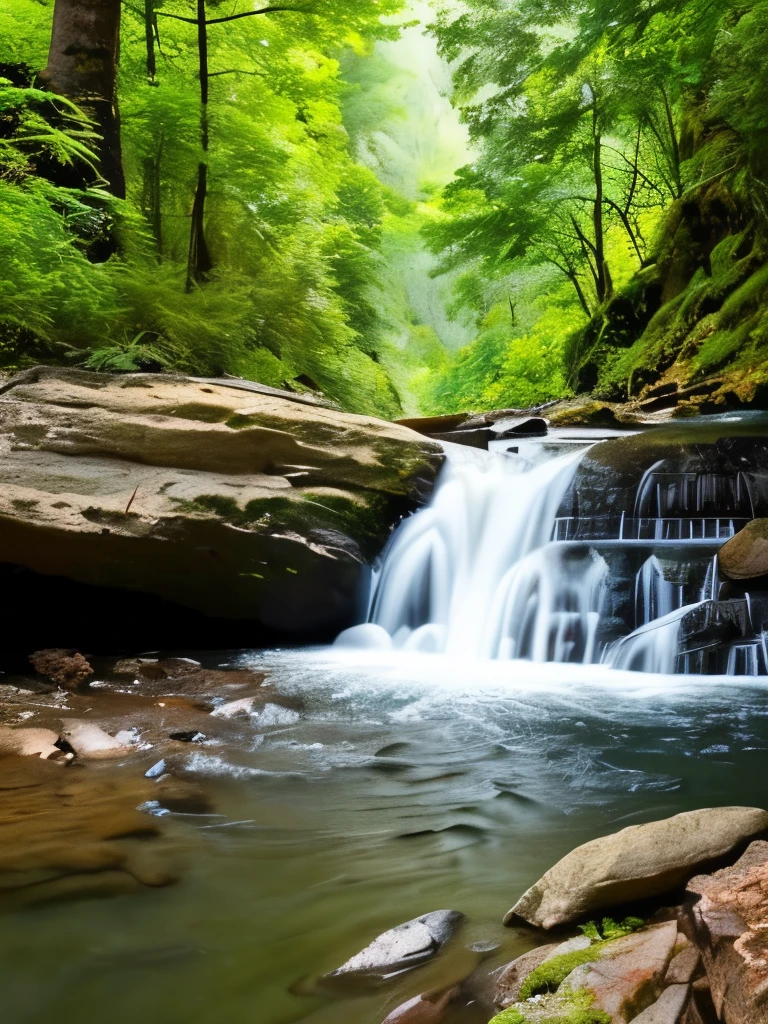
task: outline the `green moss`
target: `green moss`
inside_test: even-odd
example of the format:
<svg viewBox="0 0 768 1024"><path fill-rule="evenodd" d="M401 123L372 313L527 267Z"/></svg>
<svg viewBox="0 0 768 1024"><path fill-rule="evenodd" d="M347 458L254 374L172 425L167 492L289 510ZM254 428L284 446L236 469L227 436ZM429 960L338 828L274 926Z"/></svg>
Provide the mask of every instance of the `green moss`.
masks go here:
<svg viewBox="0 0 768 1024"><path fill-rule="evenodd" d="M205 403L188 403L177 406L170 410L160 410L167 415L171 415L178 418L210 423L225 422L232 412L229 408Z"/></svg>
<svg viewBox="0 0 768 1024"><path fill-rule="evenodd" d="M234 498L223 495L201 495L192 500L173 499L182 511L192 514L213 515L236 528L275 533L294 532L306 536L319 532L347 537L356 542L365 558L373 558L379 553L396 518L396 510L391 500L381 495L371 494L358 501L344 495L297 491L293 497L278 496L253 499L242 508Z"/></svg>
<svg viewBox="0 0 768 1024"><path fill-rule="evenodd" d="M594 997L591 992L582 989L575 991L546 996L535 1002L528 1003L520 1002L493 1018L490 1024L611 1024L611 1016L604 1011L594 1006Z"/></svg>
<svg viewBox="0 0 768 1024"><path fill-rule="evenodd" d="M607 942L599 941L586 948L561 955L547 960L528 975L520 990L520 1000L526 1000L537 994L556 991L568 975L578 967L584 964L596 961L600 955Z"/></svg>

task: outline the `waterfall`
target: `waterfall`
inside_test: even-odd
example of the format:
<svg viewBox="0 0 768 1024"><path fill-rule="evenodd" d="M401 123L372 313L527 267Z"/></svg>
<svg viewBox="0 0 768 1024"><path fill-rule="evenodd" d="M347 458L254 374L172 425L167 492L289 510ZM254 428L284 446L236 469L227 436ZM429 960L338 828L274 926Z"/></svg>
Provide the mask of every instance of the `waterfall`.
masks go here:
<svg viewBox="0 0 768 1024"><path fill-rule="evenodd" d="M543 548L551 538L558 509L575 473L582 451L546 462L525 473L515 460L499 456L454 455L445 465L431 505L403 524L393 540L375 584L369 620L389 632L395 646L408 649L487 658L519 656L524 630L509 628L523 606L535 600L542 608L557 605L543 569L525 558ZM533 648L545 661L541 626L533 625ZM534 577L541 583L534 588Z"/></svg>
<svg viewBox="0 0 768 1024"><path fill-rule="evenodd" d="M637 489L622 492L621 502L600 473L600 460L580 464L595 442L586 440L555 456L543 446L544 462L452 447L429 505L405 521L395 533L374 576L367 624L344 631L337 640L339 646L388 648L460 658L591 664L647 673L768 674L767 605L754 615L749 595L721 599L717 561L720 546L748 517L749 482L697 470L677 474L662 460L638 477ZM588 509L580 506L583 491Z"/></svg>

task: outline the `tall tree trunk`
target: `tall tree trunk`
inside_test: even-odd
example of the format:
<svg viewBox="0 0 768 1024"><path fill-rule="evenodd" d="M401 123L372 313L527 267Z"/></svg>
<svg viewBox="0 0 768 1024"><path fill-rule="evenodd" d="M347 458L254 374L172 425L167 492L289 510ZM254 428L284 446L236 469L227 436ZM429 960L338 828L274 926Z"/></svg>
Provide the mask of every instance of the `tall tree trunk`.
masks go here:
<svg viewBox="0 0 768 1024"><path fill-rule="evenodd" d="M198 284L207 280L213 265L205 236L205 211L208 182L208 170L207 157L209 145L208 105L209 93L208 42L205 0L197 0L198 58L198 69L200 92L200 131L202 158L198 166L197 182L191 215L190 238L188 258L186 288L189 292Z"/></svg>
<svg viewBox="0 0 768 1024"><path fill-rule="evenodd" d="M117 65L119 56L120 0L55 0L52 33L47 65L39 78L43 86L77 103L93 118L102 137L97 146L101 173L108 183L111 192L122 199L125 195L125 181L122 163L116 84Z"/></svg>

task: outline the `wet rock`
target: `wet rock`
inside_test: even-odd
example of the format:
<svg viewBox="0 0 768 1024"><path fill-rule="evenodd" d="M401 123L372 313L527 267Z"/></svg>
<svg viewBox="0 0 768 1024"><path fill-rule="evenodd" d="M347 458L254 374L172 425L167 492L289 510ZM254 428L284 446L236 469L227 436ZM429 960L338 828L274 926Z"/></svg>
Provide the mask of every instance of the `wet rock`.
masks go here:
<svg viewBox="0 0 768 1024"><path fill-rule="evenodd" d="M494 424L495 440L503 440L524 437L542 437L547 435L548 431L547 421L539 417L519 417L504 419Z"/></svg>
<svg viewBox="0 0 768 1024"><path fill-rule="evenodd" d="M688 892L701 898L688 909L692 937L702 954L715 1008L720 1018L731 1024L764 1024L768 1019L768 936L765 929L768 916L768 842L759 841L751 844L737 863L707 876L696 877L689 882Z"/></svg>
<svg viewBox="0 0 768 1024"><path fill-rule="evenodd" d="M433 440L442 441L482 450L488 450L489 443L497 437L490 428L482 428L474 430L458 430L450 432L430 434L430 436Z"/></svg>
<svg viewBox="0 0 768 1024"><path fill-rule="evenodd" d="M450 910L442 910L427 914L400 925L380 935L364 949L326 977L331 979L354 974L387 974L422 964L436 956L443 946L454 933L463 919L463 914Z"/></svg>
<svg viewBox="0 0 768 1024"><path fill-rule="evenodd" d="M756 578L768 575L768 519L756 519L749 523L720 549L719 560L719 568L724 575L733 580L743 580Z"/></svg>
<svg viewBox="0 0 768 1024"><path fill-rule="evenodd" d="M29 661L37 672L65 689L77 689L89 676L93 675L93 669L83 655L76 651L56 648L38 651L29 656Z"/></svg>
<svg viewBox="0 0 768 1024"><path fill-rule="evenodd" d="M8 753L23 756L36 756L43 759L54 760L65 758L66 754L64 749L57 745L60 741L58 734L54 731L42 728L20 728L0 727L0 753Z"/></svg>
<svg viewBox="0 0 768 1024"><path fill-rule="evenodd" d="M460 991L458 987L454 987L445 992L421 994L398 1007L385 1018L382 1024L441 1024L446 1018L446 1014L451 1003L458 995Z"/></svg>
<svg viewBox="0 0 768 1024"><path fill-rule="evenodd" d="M597 911L664 894L680 887L702 866L724 856L742 843L768 830L768 812L756 808L726 807L687 812L661 821L629 827L617 833L590 842L569 853L532 886L506 915L505 924L519 917L537 927L550 928L573 921Z"/></svg>
<svg viewBox="0 0 768 1024"><path fill-rule="evenodd" d="M95 758L107 758L123 756L131 752L131 747L122 743L116 738L94 723L76 719L62 719L62 736L71 746L75 753L79 756Z"/></svg>
<svg viewBox="0 0 768 1024"><path fill-rule="evenodd" d="M470 419L469 413L460 413L458 414L429 417L409 418L398 420L397 423L425 436L431 436L437 433L445 433L460 429L462 425Z"/></svg>
<svg viewBox="0 0 768 1024"><path fill-rule="evenodd" d="M690 986L686 984L674 984L664 990L658 1000L642 1012L638 1016L633 1018L634 1024L679 1024L690 997Z"/></svg>
<svg viewBox="0 0 768 1024"><path fill-rule="evenodd" d="M243 716L252 714L254 710L254 698L248 697L221 704L211 712L211 716L222 718L233 718L239 716Z"/></svg>
<svg viewBox="0 0 768 1024"><path fill-rule="evenodd" d="M598 960L577 967L562 983L561 989L574 992L587 991L592 995L595 1006L609 1015L615 1024L626 1024L660 997L665 975L675 949L677 938L677 922L671 921L613 941L605 945Z"/></svg>
<svg viewBox="0 0 768 1024"><path fill-rule="evenodd" d="M144 773L146 778L152 779L159 778L166 772L166 763L165 759L162 759L153 765Z"/></svg>
<svg viewBox="0 0 768 1024"><path fill-rule="evenodd" d="M156 659L130 658L117 661L112 670L115 675L126 675L136 678L148 680L171 679L176 679L198 673L202 671L202 667L200 663L191 659L183 658Z"/></svg>

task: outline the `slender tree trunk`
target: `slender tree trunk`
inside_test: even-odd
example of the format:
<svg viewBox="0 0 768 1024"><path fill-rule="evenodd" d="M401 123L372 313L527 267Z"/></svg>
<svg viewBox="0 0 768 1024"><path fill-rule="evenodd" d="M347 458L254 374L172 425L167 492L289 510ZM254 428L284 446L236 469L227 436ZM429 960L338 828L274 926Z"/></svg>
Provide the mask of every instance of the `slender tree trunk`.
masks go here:
<svg viewBox="0 0 768 1024"><path fill-rule="evenodd" d="M46 88L76 102L93 118L102 137L97 146L101 172L113 194L121 198L125 197L125 182L122 161L116 79L119 54L120 0L55 0L52 34L47 66L40 76L40 82Z"/></svg>
<svg viewBox="0 0 768 1024"><path fill-rule="evenodd" d="M146 53L146 62L148 82L152 85L156 85L156 72L157 70L155 48L155 37L156 27L154 7L154 0L145 0L144 10Z"/></svg>
<svg viewBox="0 0 768 1024"><path fill-rule="evenodd" d="M604 197L604 188L602 164L602 138L597 100L595 96L593 108L593 170L595 185L595 198L593 210L594 240L594 252L596 268L596 287L598 300L602 303L611 296L612 284L606 261L605 252Z"/></svg>
<svg viewBox="0 0 768 1024"><path fill-rule="evenodd" d="M661 90L663 98L670 142L670 162L676 189L675 198L681 198L683 190L681 167L682 162L677 130L675 123L672 107L666 90L662 84Z"/></svg>
<svg viewBox="0 0 768 1024"><path fill-rule="evenodd" d="M150 224L158 257L162 257L163 243L161 193L161 172L164 141L161 134L155 155L143 159L143 187L142 204L143 212Z"/></svg>
<svg viewBox="0 0 768 1024"><path fill-rule="evenodd" d="M213 266L205 235L205 212L208 182L208 168L207 157L209 145L208 105L209 93L208 44L205 0L197 0L197 15L200 100L201 107L200 118L200 130L202 158L198 166L197 182L191 215L190 238L188 258L186 287L189 292L198 284L206 281Z"/></svg>

